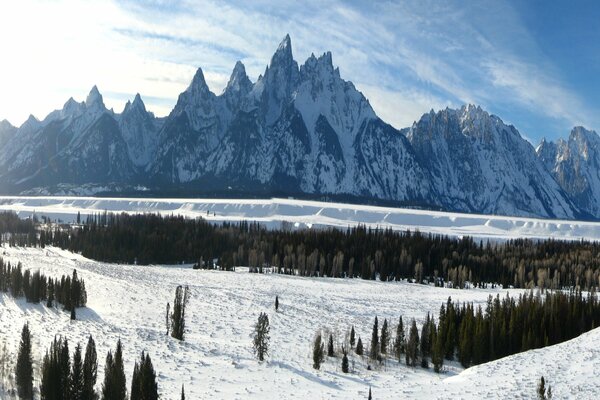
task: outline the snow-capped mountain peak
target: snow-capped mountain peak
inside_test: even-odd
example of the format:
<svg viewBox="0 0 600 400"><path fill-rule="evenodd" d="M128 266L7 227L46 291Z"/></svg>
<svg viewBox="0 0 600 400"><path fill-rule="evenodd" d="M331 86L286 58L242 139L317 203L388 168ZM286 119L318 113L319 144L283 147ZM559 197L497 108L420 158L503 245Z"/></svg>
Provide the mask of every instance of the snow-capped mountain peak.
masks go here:
<svg viewBox="0 0 600 400"><path fill-rule="evenodd" d="M105 109L104 103L103 102L103 98L98 89L96 85L94 85L90 91L86 99L85 103L87 108Z"/></svg>

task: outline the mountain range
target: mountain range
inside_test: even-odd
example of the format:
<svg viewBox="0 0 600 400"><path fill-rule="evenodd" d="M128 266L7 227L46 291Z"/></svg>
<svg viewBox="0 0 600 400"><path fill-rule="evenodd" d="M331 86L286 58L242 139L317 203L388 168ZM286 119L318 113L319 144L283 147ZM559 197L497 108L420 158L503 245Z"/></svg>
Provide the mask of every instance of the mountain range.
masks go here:
<svg viewBox="0 0 600 400"><path fill-rule="evenodd" d="M461 212L568 219L600 219L600 137L594 132L575 126L567 141L550 142L544 140L536 149L512 126L474 105L426 113L409 128L398 130L379 118L364 95L350 82L342 79L328 52L318 57L311 55L301 66L293 59L291 39L287 35L276 50L263 74L253 83L249 78L241 61L236 63L228 83L220 95L211 92L200 68L167 117L157 118L147 110L139 93L120 114L106 108L101 94L94 85L84 103L72 99L40 121L31 115L18 129L6 121L0 122L0 192L4 194L111 194L175 196L298 196L312 198L332 198Z"/></svg>

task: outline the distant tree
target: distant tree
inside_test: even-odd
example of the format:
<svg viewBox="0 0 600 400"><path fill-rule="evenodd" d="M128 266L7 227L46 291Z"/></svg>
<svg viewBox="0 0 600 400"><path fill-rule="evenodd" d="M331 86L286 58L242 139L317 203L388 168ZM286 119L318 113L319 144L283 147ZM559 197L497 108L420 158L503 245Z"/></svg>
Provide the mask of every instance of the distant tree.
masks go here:
<svg viewBox="0 0 600 400"><path fill-rule="evenodd" d="M351 327L350 338L350 344L351 348L354 348L356 340L355 337L355 333L354 326Z"/></svg>
<svg viewBox="0 0 600 400"><path fill-rule="evenodd" d="M371 387L369 387L369 389L368 400L372 400L372 396Z"/></svg>
<svg viewBox="0 0 600 400"><path fill-rule="evenodd" d="M73 307L71 308L70 319L72 320L76 320L76 314L75 307Z"/></svg>
<svg viewBox="0 0 600 400"><path fill-rule="evenodd" d="M47 301L46 306L50 308L53 307L54 301L54 285L52 280L51 279L48 281L47 288Z"/></svg>
<svg viewBox="0 0 600 400"><path fill-rule="evenodd" d="M170 305L170 303L167 303L166 308L166 334L169 335L170 328L171 324Z"/></svg>
<svg viewBox="0 0 600 400"><path fill-rule="evenodd" d="M22 328L21 337L18 354L15 373L16 382L18 394L21 399L33 399L33 370L31 349L31 336L27 322Z"/></svg>
<svg viewBox="0 0 600 400"><path fill-rule="evenodd" d="M538 382L537 391L537 395L539 400L546 400L546 395L545 380L543 376L542 376L539 383Z"/></svg>
<svg viewBox="0 0 600 400"><path fill-rule="evenodd" d="M335 355L334 350L333 337L331 333L329 336L328 346L327 353L328 358L329 357L334 357Z"/></svg>
<svg viewBox="0 0 600 400"><path fill-rule="evenodd" d="M279 306L279 301L278 296L276 296L275 303L275 309L277 313Z"/></svg>
<svg viewBox="0 0 600 400"><path fill-rule="evenodd" d="M181 400L185 400L185 394L184 385L182 384L181 396Z"/></svg>
<svg viewBox="0 0 600 400"><path fill-rule="evenodd" d="M70 386L70 391L71 399L76 400L81 400L83 399L85 383L84 380L83 369L82 352L80 344L77 344L73 358L73 362L71 371Z"/></svg>
<svg viewBox="0 0 600 400"><path fill-rule="evenodd" d="M324 346L322 339L321 333L318 333L315 338L313 345L313 368L318 370L324 360L325 355Z"/></svg>
<svg viewBox="0 0 600 400"><path fill-rule="evenodd" d="M409 339L407 344L406 353L406 364L414 367L417 365L419 346L419 339L418 330L416 324L416 322L413 318L411 327L409 333Z"/></svg>
<svg viewBox="0 0 600 400"><path fill-rule="evenodd" d="M95 386L97 379L97 370L98 366L96 348L94 339L90 336L87 343L83 366L83 383L84 381L82 400L97 400L97 395L95 391Z"/></svg>
<svg viewBox="0 0 600 400"><path fill-rule="evenodd" d="M426 321L423 325L421 331L420 344L421 366L424 368L429 368L428 359L430 356L430 328L431 322L430 317L428 312L427 316Z"/></svg>
<svg viewBox="0 0 600 400"><path fill-rule="evenodd" d="M444 341L443 332L440 326L435 337L435 341L433 345L432 352L432 361L435 373L440 373L443 365L444 355Z"/></svg>
<svg viewBox="0 0 600 400"><path fill-rule="evenodd" d="M184 340L185 326L185 313L187 304L189 300L189 289L186 285L185 289L181 286L177 286L176 291L175 298L173 308L173 312L171 316L171 336L179 340Z"/></svg>
<svg viewBox="0 0 600 400"><path fill-rule="evenodd" d="M400 361L402 356L405 352L406 342L404 330L402 317L400 316L396 331L396 335L394 343L394 353L397 359Z"/></svg>
<svg viewBox="0 0 600 400"><path fill-rule="evenodd" d="M122 347L120 338L117 343L116 351L114 357L110 351L109 351L106 358L105 375L104 382L102 386L102 400L126 400L127 398L126 379L124 371L122 355Z"/></svg>
<svg viewBox="0 0 600 400"><path fill-rule="evenodd" d="M384 319L384 322L382 326L380 341L380 350L382 354L387 354L387 347L389 340L389 335L388 324L387 319Z"/></svg>
<svg viewBox="0 0 600 400"><path fill-rule="evenodd" d="M343 356L342 361L342 365L341 365L343 374L344 373L348 373L349 371L349 363L347 353L347 349L344 347L342 347Z"/></svg>
<svg viewBox="0 0 600 400"><path fill-rule="evenodd" d="M264 361L265 356L268 355L269 340L270 340L269 332L270 330L269 325L269 321L268 317L266 313L261 313L255 326L255 332L254 336L253 345L254 351L259 361Z"/></svg>
<svg viewBox="0 0 600 400"><path fill-rule="evenodd" d="M378 358L379 352L379 346L378 325L378 320L376 316L375 319L373 326L371 342L370 352L369 354L370 358L374 360Z"/></svg>
<svg viewBox="0 0 600 400"><path fill-rule="evenodd" d="M362 341L360 337L359 336L357 343L355 351L357 355L361 356L365 353L364 352Z"/></svg>

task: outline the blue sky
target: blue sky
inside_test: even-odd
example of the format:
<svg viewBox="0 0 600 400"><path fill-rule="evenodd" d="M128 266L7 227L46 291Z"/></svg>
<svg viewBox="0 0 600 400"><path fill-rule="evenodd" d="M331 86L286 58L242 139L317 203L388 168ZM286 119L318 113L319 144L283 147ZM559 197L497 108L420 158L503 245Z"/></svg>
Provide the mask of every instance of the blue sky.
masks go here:
<svg viewBox="0 0 600 400"><path fill-rule="evenodd" d="M353 82L369 99L378 115L398 128L408 126L428 110L475 103L513 124L535 145L543 136L552 139L567 136L572 125L583 125L591 129L600 129L600 30L596 27L600 14L600 1L414 1L400 2L332 1L276 2L263 0L222 2L201 1L132 1L24 0L0 3L0 49L4 55L0 86L0 116L19 126L31 112L40 119L71 97L82 101L93 84L98 84L108 106L120 112L126 101L140 91L148 108L159 115L166 115L191 79L197 67L202 67L209 85L216 94L223 89L236 61L243 60L252 81L262 73L276 47L286 33L291 34L295 58L300 64L313 53L332 51L334 64L340 67L342 77Z"/></svg>

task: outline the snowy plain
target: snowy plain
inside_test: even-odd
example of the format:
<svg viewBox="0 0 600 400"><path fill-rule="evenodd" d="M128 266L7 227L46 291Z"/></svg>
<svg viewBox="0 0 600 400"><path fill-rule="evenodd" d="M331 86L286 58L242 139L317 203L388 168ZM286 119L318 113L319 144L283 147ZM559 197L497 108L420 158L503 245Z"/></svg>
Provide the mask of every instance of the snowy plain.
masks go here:
<svg viewBox="0 0 600 400"><path fill-rule="evenodd" d="M79 211L83 215L105 211L114 212L176 214L192 218L201 217L214 222L247 220L260 222L272 227L280 227L283 221L289 222L298 227L330 226L344 228L361 224L369 227L390 228L396 230L417 230L428 233L496 239L525 238L552 238L568 240L600 240L600 222L557 220L456 213L385 207L286 199L182 199L77 197L60 196L0 196L0 210L12 210L24 217L34 213L72 222Z"/></svg>
<svg viewBox="0 0 600 400"><path fill-rule="evenodd" d="M489 295L518 295L521 290L483 289L457 290L400 282L393 283L353 279L307 278L290 276L249 274L242 269L236 272L192 270L189 265L171 266L139 266L100 263L57 248L31 249L2 247L4 259L12 262L21 261L26 268L39 269L49 276L68 274L75 268L85 281L88 294L88 308L78 310L78 321L70 321L68 313L0 294L0 336L15 352L22 324L28 320L32 331L35 357L39 360L55 335L67 337L72 348L78 342L83 344L90 333L97 342L99 365L98 387L103 377L104 360L107 350L113 349L118 338L123 341L126 374L129 382L134 362L142 351L149 352L158 375L159 391L162 399L178 399L181 385L185 384L187 399L367 399L368 388L372 387L373 399L532 399L539 376L544 375L552 388L555 399L591 399L600 396L600 330L597 329L565 343L516 355L464 370L456 363L446 366L446 372L439 375L430 370L407 367L392 360L374 371L367 371L363 360L351 355L354 372L347 374L341 373L340 358L328 359L320 372L312 368L311 343L316 331L337 332L341 338L354 324L357 333L368 347L374 316L392 321L392 330L401 314L406 323L413 317L421 324L427 312L437 315L440 306L450 295L454 301L484 304ZM172 302L175 288L178 284L189 285L192 294L188 310L186 341L179 342L166 335L164 317L166 302ZM251 352L252 328L260 312L268 312L271 328L271 348L266 363L258 363ZM280 299L280 312L275 312L273 305L276 294Z"/></svg>

